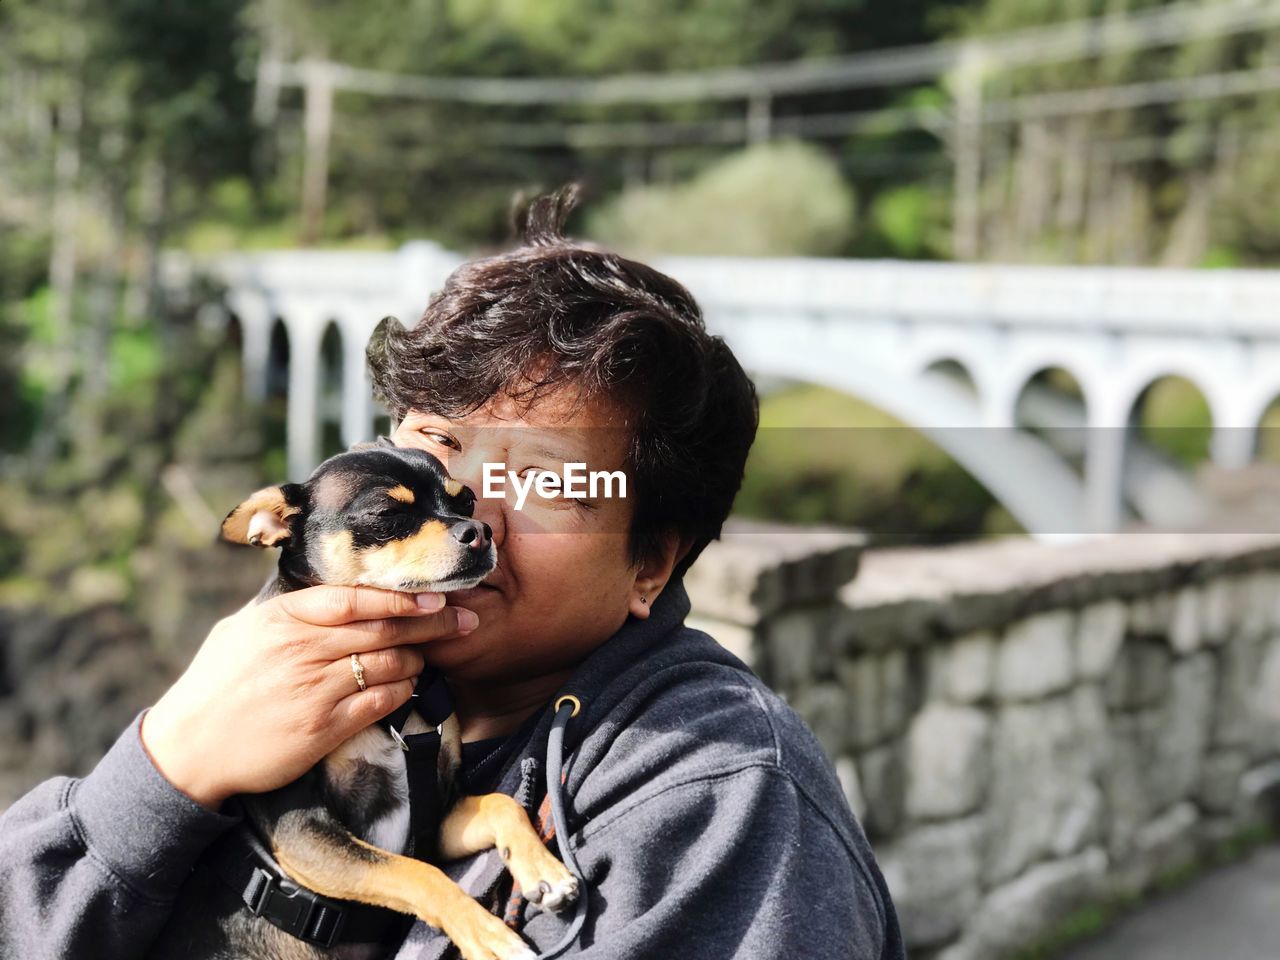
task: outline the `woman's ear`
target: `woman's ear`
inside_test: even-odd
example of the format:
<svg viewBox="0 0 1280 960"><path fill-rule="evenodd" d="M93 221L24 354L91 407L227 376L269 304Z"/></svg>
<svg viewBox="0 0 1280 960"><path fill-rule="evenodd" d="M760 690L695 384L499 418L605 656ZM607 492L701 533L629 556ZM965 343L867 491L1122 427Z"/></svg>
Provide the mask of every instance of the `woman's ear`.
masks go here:
<svg viewBox="0 0 1280 960"><path fill-rule="evenodd" d="M674 530L662 536L659 554L642 562L637 570L629 605L629 612L638 619L647 619L651 608L668 581L675 566L685 555L692 546L692 537L681 538Z"/></svg>
<svg viewBox="0 0 1280 960"><path fill-rule="evenodd" d="M221 538L234 543L266 547L279 545L292 538L291 524L302 511L303 486L295 483L265 488L256 492L230 512L221 525Z"/></svg>

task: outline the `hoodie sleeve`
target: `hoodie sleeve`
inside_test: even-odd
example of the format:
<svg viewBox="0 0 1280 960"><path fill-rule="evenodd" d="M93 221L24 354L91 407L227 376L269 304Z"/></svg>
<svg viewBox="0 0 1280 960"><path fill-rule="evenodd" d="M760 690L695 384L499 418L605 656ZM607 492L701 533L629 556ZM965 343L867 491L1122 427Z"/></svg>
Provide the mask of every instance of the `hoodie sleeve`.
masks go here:
<svg viewBox="0 0 1280 960"><path fill-rule="evenodd" d="M817 956L861 960L903 957L892 905L870 852L854 849L786 771L771 764L752 764L735 771L674 784L588 822L572 843L590 890L590 910L584 930L564 956L595 960L652 960L730 958L762 960ZM541 950L553 945L564 931L572 911L563 917L541 913L531 918L522 932Z"/></svg>
<svg viewBox="0 0 1280 960"><path fill-rule="evenodd" d="M141 713L91 772L83 779L60 777L42 783L0 815L0 956L39 960L80 956L119 960L144 956L168 917L183 880L207 844L238 819L208 810L176 789L152 763L140 740Z"/></svg>

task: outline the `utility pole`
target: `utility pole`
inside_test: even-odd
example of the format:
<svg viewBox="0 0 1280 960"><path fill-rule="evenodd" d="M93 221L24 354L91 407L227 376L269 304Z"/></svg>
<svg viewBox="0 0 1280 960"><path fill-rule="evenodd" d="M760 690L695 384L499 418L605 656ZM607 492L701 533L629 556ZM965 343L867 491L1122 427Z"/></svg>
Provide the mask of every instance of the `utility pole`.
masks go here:
<svg viewBox="0 0 1280 960"><path fill-rule="evenodd" d="M755 144L767 142L771 137L772 118L771 113L771 96L766 92L759 92L752 95L748 101L747 126L749 144Z"/></svg>
<svg viewBox="0 0 1280 960"><path fill-rule="evenodd" d="M981 237L982 115L983 63L981 48L971 44L963 52L956 76L955 112L956 116L953 141L954 161L953 208L953 256L955 260L972 261L979 258Z"/></svg>
<svg viewBox="0 0 1280 960"><path fill-rule="evenodd" d="M330 64L309 60L304 66L305 109L304 114L305 148L302 192L300 240L305 245L313 245L320 236L327 199L327 184L333 108L334 84Z"/></svg>

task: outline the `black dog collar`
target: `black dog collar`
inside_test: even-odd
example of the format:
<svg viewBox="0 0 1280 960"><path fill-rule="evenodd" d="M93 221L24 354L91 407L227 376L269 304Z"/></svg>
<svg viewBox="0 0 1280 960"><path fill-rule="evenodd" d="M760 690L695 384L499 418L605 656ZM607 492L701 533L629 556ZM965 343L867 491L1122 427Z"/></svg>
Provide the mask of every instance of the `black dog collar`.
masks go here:
<svg viewBox="0 0 1280 960"><path fill-rule="evenodd" d="M444 676L428 666L419 676L414 692L409 700L395 711L378 722L400 745L402 749L408 749L401 733L411 714L415 712L433 729L438 728L455 711Z"/></svg>

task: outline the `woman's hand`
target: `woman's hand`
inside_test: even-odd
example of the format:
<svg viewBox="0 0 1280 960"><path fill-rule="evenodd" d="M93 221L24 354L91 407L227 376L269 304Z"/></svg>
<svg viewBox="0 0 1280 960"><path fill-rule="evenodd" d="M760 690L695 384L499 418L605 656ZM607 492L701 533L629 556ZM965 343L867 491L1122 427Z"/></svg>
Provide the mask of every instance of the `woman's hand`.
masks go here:
<svg viewBox="0 0 1280 960"><path fill-rule="evenodd" d="M216 623L187 670L144 716L140 736L154 763L171 783L198 802L215 810L232 794L267 792L297 779L339 744L406 702L425 661L412 645L471 631L478 621L473 612L445 605L443 594L407 594L371 588L320 585L280 595L260 604L252 604ZM359 654L367 689L360 691L349 660L352 653Z"/></svg>

